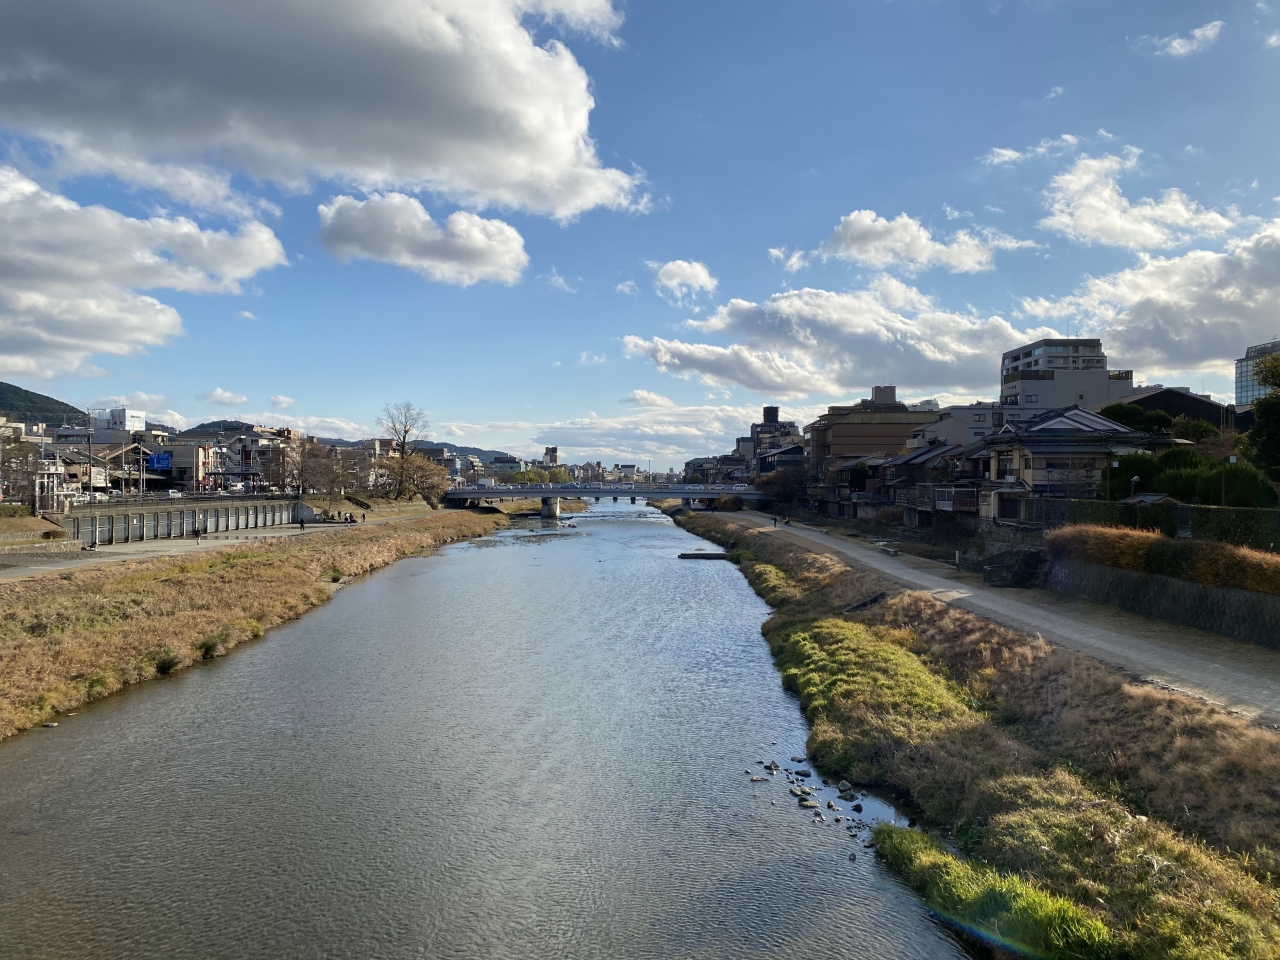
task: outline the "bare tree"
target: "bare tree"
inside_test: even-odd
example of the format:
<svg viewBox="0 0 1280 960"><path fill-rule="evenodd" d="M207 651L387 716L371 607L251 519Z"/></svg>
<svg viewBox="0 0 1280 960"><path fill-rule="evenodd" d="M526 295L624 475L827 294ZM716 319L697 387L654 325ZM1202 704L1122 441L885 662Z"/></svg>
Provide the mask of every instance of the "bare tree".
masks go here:
<svg viewBox="0 0 1280 960"><path fill-rule="evenodd" d="M410 469L410 455L416 450L417 442L425 433L429 425L426 413L408 400L397 403L385 405L378 424L391 440L398 460L393 467L394 476L393 499L412 498L415 492L409 480Z"/></svg>

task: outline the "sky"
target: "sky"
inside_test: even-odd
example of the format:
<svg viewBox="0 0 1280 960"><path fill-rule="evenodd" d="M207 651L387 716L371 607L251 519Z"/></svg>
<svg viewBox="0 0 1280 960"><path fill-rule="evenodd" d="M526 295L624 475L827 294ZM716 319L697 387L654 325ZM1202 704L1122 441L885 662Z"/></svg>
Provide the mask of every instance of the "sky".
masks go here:
<svg viewBox="0 0 1280 960"><path fill-rule="evenodd" d="M1042 335L1100 336L1113 368L1133 368L1137 382L1185 385L1230 401L1235 357L1280 335L1280 11L1266 2L849 0L801 3L590 0L112 0L0 1L0 378L84 407L125 403L177 428L220 417L296 427L320 436L374 437L382 405L408 399L428 411L432 438L532 455L557 444L564 459L677 465L692 456L724 452L769 402L801 422L890 382L904 399L962 402L996 397L1000 353Z"/></svg>

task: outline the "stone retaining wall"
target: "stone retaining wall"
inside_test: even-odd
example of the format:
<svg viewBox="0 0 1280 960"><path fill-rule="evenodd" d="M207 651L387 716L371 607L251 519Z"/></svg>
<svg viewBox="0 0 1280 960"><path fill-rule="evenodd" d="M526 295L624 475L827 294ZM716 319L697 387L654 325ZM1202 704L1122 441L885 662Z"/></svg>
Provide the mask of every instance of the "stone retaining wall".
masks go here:
<svg viewBox="0 0 1280 960"><path fill-rule="evenodd" d="M1280 649L1280 597L1231 588L1207 586L1175 578L1068 560L1054 560L1050 567L1044 588L1123 608L1131 612L1188 626L1273 649Z"/></svg>

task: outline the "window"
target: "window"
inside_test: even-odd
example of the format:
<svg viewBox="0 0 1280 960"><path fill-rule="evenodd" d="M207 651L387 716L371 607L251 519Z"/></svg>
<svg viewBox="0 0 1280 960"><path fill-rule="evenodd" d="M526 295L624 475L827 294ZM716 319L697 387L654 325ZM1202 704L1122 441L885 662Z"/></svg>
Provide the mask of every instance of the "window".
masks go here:
<svg viewBox="0 0 1280 960"><path fill-rule="evenodd" d="M973 431L973 438L980 438L986 435L985 431L980 431L977 430Z"/></svg>
<svg viewBox="0 0 1280 960"><path fill-rule="evenodd" d="M1080 401L1084 401L1085 399L1085 394L1079 394L1078 396L1078 400Z"/></svg>
<svg viewBox="0 0 1280 960"><path fill-rule="evenodd" d="M973 419L973 423L984 423L986 419L986 414L974 414Z"/></svg>
<svg viewBox="0 0 1280 960"><path fill-rule="evenodd" d="M1041 356L1044 352L1044 347L1035 348L1033 352L1035 356Z"/></svg>
<svg viewBox="0 0 1280 960"><path fill-rule="evenodd" d="M1023 469L1028 471L1032 469L1032 458L1023 456Z"/></svg>
<svg viewBox="0 0 1280 960"><path fill-rule="evenodd" d="M1034 394L1027 394L1025 397L1026 402L1031 403L1038 403L1038 395Z"/></svg>

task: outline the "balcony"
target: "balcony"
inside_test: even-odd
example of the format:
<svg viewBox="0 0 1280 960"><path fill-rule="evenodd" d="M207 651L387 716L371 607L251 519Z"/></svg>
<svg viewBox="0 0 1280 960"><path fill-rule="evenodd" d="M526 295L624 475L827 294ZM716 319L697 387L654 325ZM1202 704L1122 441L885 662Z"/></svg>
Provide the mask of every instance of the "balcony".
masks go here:
<svg viewBox="0 0 1280 960"><path fill-rule="evenodd" d="M1021 370L1005 374L1002 379L1002 384L1008 384L1021 381L1050 381L1055 379L1055 372L1052 370Z"/></svg>

